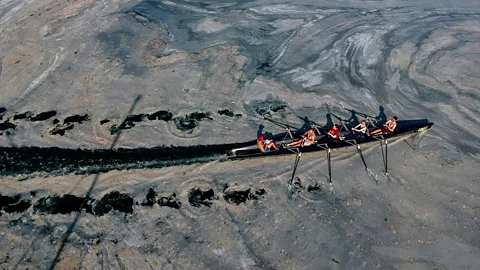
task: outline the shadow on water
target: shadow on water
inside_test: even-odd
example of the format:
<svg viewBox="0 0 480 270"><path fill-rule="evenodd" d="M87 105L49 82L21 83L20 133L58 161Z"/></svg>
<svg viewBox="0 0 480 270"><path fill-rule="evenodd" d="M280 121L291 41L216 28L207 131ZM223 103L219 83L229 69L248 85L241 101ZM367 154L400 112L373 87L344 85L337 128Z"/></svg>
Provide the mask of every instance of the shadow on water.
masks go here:
<svg viewBox="0 0 480 270"><path fill-rule="evenodd" d="M53 270L57 264L61 255L70 236L74 231L77 224L83 212L78 212L75 217L75 218L68 228L60 245L57 252L55 257L50 266L49 269ZM101 173L97 173L90 187L85 196L87 200L90 198L97 183L99 179ZM127 114L125 119L127 119L129 115L131 115L142 96L138 95L135 99L130 108ZM122 132L121 131L116 134L108 150L113 150L117 143L119 139Z"/></svg>
<svg viewBox="0 0 480 270"><path fill-rule="evenodd" d="M325 127L332 127L334 123L333 124L332 115L329 113L328 112L326 116L327 120L327 123L326 121Z"/></svg>
<svg viewBox="0 0 480 270"><path fill-rule="evenodd" d="M265 127L261 124L260 124L258 129L257 132L257 138L259 138L262 134L263 136L263 131Z"/></svg>
<svg viewBox="0 0 480 270"><path fill-rule="evenodd" d="M257 132L257 138L261 136L262 135L266 137L267 138L272 137L273 135L273 133L269 132L264 132L264 130L265 126L261 124L260 124L258 129Z"/></svg>
<svg viewBox="0 0 480 270"><path fill-rule="evenodd" d="M304 123L300 130L308 130L312 128L314 126L322 127L323 125L317 123L309 119L307 116L301 117L297 115L297 117L301 119Z"/></svg>
<svg viewBox="0 0 480 270"><path fill-rule="evenodd" d="M356 111L352 110L351 109L351 114L350 118L345 121L350 125L358 125L359 123L359 122Z"/></svg>
<svg viewBox="0 0 480 270"><path fill-rule="evenodd" d="M381 122L382 123L387 121L387 117L384 111L384 107L383 106L379 106L379 113L377 117L376 116L377 121Z"/></svg>
<svg viewBox="0 0 480 270"><path fill-rule="evenodd" d="M354 110L347 109L351 114L349 118L344 120L339 118L339 116L331 112L327 113L326 116L327 121L324 127L329 128L333 126L334 124L332 117L335 117L339 121L344 121L347 125L351 126L355 126L360 123L359 116L363 121L363 118L371 118L375 119L380 123L384 123L388 120L383 106L379 106L379 111L378 116L369 115L362 112L358 112ZM298 130L306 130L310 129L313 125L322 126L312 121L306 116L302 117L297 115L297 117L304 121L303 126Z"/></svg>
<svg viewBox="0 0 480 270"><path fill-rule="evenodd" d="M312 123L307 116L303 117L298 117L304 121L304 123L300 128L300 130L307 130L311 128L312 127Z"/></svg>

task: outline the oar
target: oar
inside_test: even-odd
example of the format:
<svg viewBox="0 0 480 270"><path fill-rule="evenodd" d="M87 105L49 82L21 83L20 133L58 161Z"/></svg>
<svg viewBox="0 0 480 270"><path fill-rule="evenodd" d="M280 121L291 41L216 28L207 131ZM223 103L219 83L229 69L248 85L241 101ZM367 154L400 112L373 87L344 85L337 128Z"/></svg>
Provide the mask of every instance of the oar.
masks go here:
<svg viewBox="0 0 480 270"><path fill-rule="evenodd" d="M286 124L280 123L272 119L266 118L268 117L263 117L264 119L273 123L274 124L287 130L288 135L292 138L294 138L292 133L291 132L291 128L292 126ZM294 127L292 128L294 128L298 130L298 128Z"/></svg>
<svg viewBox="0 0 480 270"><path fill-rule="evenodd" d="M363 156L363 154L361 150L360 144L357 143L356 140L356 139L352 139L355 144L357 148L357 152L358 152L361 158L365 168L365 170L370 177L378 184L380 183L376 176L376 173L375 173L369 168L368 167ZM352 137L355 138L355 137L353 132L351 129L350 133L351 132ZM382 152L383 154L383 149Z"/></svg>
<svg viewBox="0 0 480 270"><path fill-rule="evenodd" d="M366 118L375 118L377 117L373 116L363 113L356 111L356 110L344 108L346 110L357 114Z"/></svg>
<svg viewBox="0 0 480 270"><path fill-rule="evenodd" d="M361 158L365 168L365 170L370 177L378 184L380 183L376 176L375 177L375 173L369 168L368 167L363 156L360 145L357 143L355 139L353 139L353 141L355 144L357 148L357 150ZM343 120L331 112L330 108L327 104L327 108L329 112L329 113L338 119L342 122L342 126L346 128L347 131L349 131L345 124ZM350 131L353 136L353 131L350 130Z"/></svg>
<svg viewBox="0 0 480 270"><path fill-rule="evenodd" d="M363 113L361 113L351 109L343 108L344 109L351 112L355 113L361 116L366 119L367 124L367 128L369 123L374 127L376 128L376 125L372 122L377 122L377 117L373 116ZM367 132L369 133L368 130Z"/></svg>
<svg viewBox="0 0 480 270"><path fill-rule="evenodd" d="M297 117L306 122L310 122L308 123L313 124L313 126L312 128L314 128L316 132L317 130L318 135L322 135L319 129L318 130L319 125L321 127L323 126L313 121L309 120L305 117L306 118L299 117L301 116L296 115Z"/></svg>
<svg viewBox="0 0 480 270"><path fill-rule="evenodd" d="M281 123L267 117L264 117L262 118L273 123L276 125L286 129L289 128L293 128L298 130L298 128L287 124Z"/></svg>
<svg viewBox="0 0 480 270"><path fill-rule="evenodd" d="M382 152L382 156L384 159L384 171L386 176L390 176L388 174L388 140L384 137L382 135L382 139L381 141L380 139L380 144ZM384 156L382 141L385 143L385 154Z"/></svg>
<svg viewBox="0 0 480 270"><path fill-rule="evenodd" d="M339 120L341 122L345 121L339 117L332 112L331 111L331 107L328 105L327 104L327 109L329 113Z"/></svg>
<svg viewBox="0 0 480 270"><path fill-rule="evenodd" d="M335 193L333 186L332 180L331 159L331 149L327 143L324 144L317 144L316 146L322 149L327 151L328 172L328 179L330 187L330 191L334 193Z"/></svg>
<svg viewBox="0 0 480 270"><path fill-rule="evenodd" d="M380 144L382 153L382 157L384 162L384 172L386 176L390 176L388 174L387 166L388 162L388 142L384 137L383 140L385 143L385 153L384 155L382 140L380 140Z"/></svg>
<svg viewBox="0 0 480 270"><path fill-rule="evenodd" d="M364 159L361 149L360 145L355 141L357 147L357 151L359 154L366 170L368 169L368 167Z"/></svg>
<svg viewBox="0 0 480 270"><path fill-rule="evenodd" d="M328 165L329 181L330 186L332 186L332 182L331 169L331 152L330 148L328 148L327 153Z"/></svg>
<svg viewBox="0 0 480 270"><path fill-rule="evenodd" d="M322 125L310 120L306 117L303 117L296 115L298 118L306 122L308 122L316 126L322 126Z"/></svg>
<svg viewBox="0 0 480 270"><path fill-rule="evenodd" d="M299 151L298 150L296 157L293 170L292 175L290 181L290 183L293 183L293 179L294 179L297 167L302 153Z"/></svg>
<svg viewBox="0 0 480 270"><path fill-rule="evenodd" d="M383 155L383 148L382 141L380 141L381 148L382 152L382 156L384 157L384 169L385 175L387 178L389 182L399 181L398 182L402 185L406 183L405 180L404 180L400 178L396 178L389 174L388 171L388 140L384 139L385 145L385 155Z"/></svg>
<svg viewBox="0 0 480 270"><path fill-rule="evenodd" d="M357 147L357 150L361 158L365 168L365 170L370 177L378 184L380 183L376 176L375 177L375 173L369 168L368 167L363 156L360 145L354 140L355 143Z"/></svg>
<svg viewBox="0 0 480 270"><path fill-rule="evenodd" d="M405 139L402 140L412 149L412 150L416 152L415 148Z"/></svg>
<svg viewBox="0 0 480 270"><path fill-rule="evenodd" d="M388 177L388 141L389 140L385 139L385 173Z"/></svg>
<svg viewBox="0 0 480 270"><path fill-rule="evenodd" d="M330 149L327 144L328 149L327 152L328 167L329 183L330 187L330 191L333 193L335 193L335 192L332 181L331 168L331 149Z"/></svg>
<svg viewBox="0 0 480 270"><path fill-rule="evenodd" d="M294 164L292 175L290 180L288 183L288 195L289 197L292 196L295 191L294 190L295 186L294 188L295 182L294 184L295 175L300 158L302 153L297 149L296 148L297 152Z"/></svg>
<svg viewBox="0 0 480 270"><path fill-rule="evenodd" d="M338 120L341 122L342 127L346 129L346 131L349 131L347 126L345 124L345 120L341 118L335 114L331 112L330 106L327 106L328 112Z"/></svg>

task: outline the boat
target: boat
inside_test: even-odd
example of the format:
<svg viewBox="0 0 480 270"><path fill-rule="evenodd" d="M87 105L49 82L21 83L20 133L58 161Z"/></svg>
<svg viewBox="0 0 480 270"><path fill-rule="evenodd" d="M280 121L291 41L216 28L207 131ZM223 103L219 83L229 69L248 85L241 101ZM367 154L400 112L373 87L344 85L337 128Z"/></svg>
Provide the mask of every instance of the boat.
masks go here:
<svg viewBox="0 0 480 270"><path fill-rule="evenodd" d="M274 141L276 145L281 146L278 150L269 149L266 151L261 151L257 144L257 140L246 142L244 147L227 150L226 157L231 160L255 158L282 155L295 154L296 156L290 183L294 183L295 175L302 153L306 152L327 151L328 171L328 179L330 186L330 190L334 192L332 180L331 157L331 149L355 146L367 173L378 185L380 182L374 172L367 167L360 145L371 142L380 141L384 165L384 174L391 180L393 178L388 172L388 139L425 131L431 128L434 124L426 119L410 120L396 120L397 126L393 132L387 135L383 134L373 136L369 133L381 127L385 123L377 123L374 119L367 115L363 114L367 122L367 128L369 132L365 134L352 132L351 127L347 126L341 118L332 113L331 114L341 122L340 135L337 140L327 135L329 127L319 128L315 122L312 126L316 134L316 143L306 146L302 146L294 148L288 147L289 143L302 139L302 131L296 133L291 130L290 126L276 122L268 118L264 118L286 129L286 132L266 138ZM386 147L383 151L383 143Z"/></svg>
<svg viewBox="0 0 480 270"><path fill-rule="evenodd" d="M359 136L354 134L350 131L350 127L343 125L341 131L341 138L345 138L342 140L336 140L326 135L329 129L323 128L318 128L316 139L317 143L309 146L299 147L298 150L302 152L311 152L337 148L348 147L354 145L367 143L396 137L400 136L424 131L432 127L434 125L426 119L421 119L417 120L397 120L397 127L393 133L387 135L375 136ZM252 141L246 142L247 146L229 150L226 153L228 159L245 159L259 157L264 157L280 155L296 154L298 153L297 148L289 149L279 148L279 150L271 150L267 152L261 152L257 145L257 140L250 140ZM302 132L293 132L289 131L268 137L268 139L272 140L279 146L288 144L299 139ZM379 127L369 127L369 131L373 131Z"/></svg>

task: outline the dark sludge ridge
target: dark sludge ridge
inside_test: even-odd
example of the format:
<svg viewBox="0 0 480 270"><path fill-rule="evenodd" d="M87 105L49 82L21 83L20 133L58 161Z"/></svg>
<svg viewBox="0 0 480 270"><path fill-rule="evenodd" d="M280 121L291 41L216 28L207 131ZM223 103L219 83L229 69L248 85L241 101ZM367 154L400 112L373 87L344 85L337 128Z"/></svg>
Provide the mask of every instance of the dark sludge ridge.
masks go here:
<svg viewBox="0 0 480 270"><path fill-rule="evenodd" d="M27 111L27 112L19 114L16 114L13 116L13 120L26 120L34 122L40 121L44 121L49 119L55 116L58 113L55 111L50 111L42 112L38 114L34 115L33 112L29 111Z"/></svg>
<svg viewBox="0 0 480 270"><path fill-rule="evenodd" d="M288 192L287 193L290 198L293 198L296 194L301 193L306 190L308 193L315 194L322 194L323 192L321 185L317 182L310 184L307 186L304 185L299 177L296 177L291 181L287 183L288 188Z"/></svg>
<svg viewBox="0 0 480 270"><path fill-rule="evenodd" d="M65 135L65 132L73 129L75 125L74 124L76 123L81 124L85 122L85 121L89 121L90 119L88 114L82 115L77 115L79 114L75 115L69 116L64 119L63 124L59 123L58 119L55 119L53 123L57 125L50 131L51 136L52 135L61 135L61 136Z"/></svg>
<svg viewBox="0 0 480 270"><path fill-rule="evenodd" d="M104 119L100 121L100 124L103 125L111 121L108 119Z"/></svg>
<svg viewBox="0 0 480 270"><path fill-rule="evenodd" d="M14 115L13 120L19 120L26 119L30 119L30 118L33 114L32 112L28 111L27 112L19 114Z"/></svg>
<svg viewBox="0 0 480 270"><path fill-rule="evenodd" d="M130 195L123 192L116 191L112 191L98 200L90 198L79 197L69 194L48 196L40 198L37 202L33 204L33 212L40 214L70 214L74 212L80 212L84 211L97 216L102 216L114 210L122 213L129 214L133 214L133 205L138 205ZM8 213L17 213L24 212L32 206L30 199L23 199L19 193L13 196L4 196L0 195L0 217L3 212ZM162 197L157 201L152 202L151 206L156 203L163 207L168 207L176 209L180 209L181 203L175 197L174 193L168 197ZM148 198L154 192L151 188L146 198ZM141 206L146 206L142 202Z"/></svg>
<svg viewBox="0 0 480 270"><path fill-rule="evenodd" d="M135 123L141 122L147 119L151 121L155 120L159 120L167 122L172 120L173 116L172 112L166 111L157 111L157 112L149 114L140 114L128 115L123 122L119 125L114 125L109 128L111 135L117 134L122 130L130 129L134 127L135 127ZM106 123L110 120L106 119L101 121L103 121L103 123Z"/></svg>
<svg viewBox="0 0 480 270"><path fill-rule="evenodd" d="M0 217L2 214L2 212L10 213L23 212L28 209L31 205L31 201L23 199L22 198L21 196L17 194L17 195L9 197L10 196L4 196L0 195Z"/></svg>
<svg viewBox="0 0 480 270"><path fill-rule="evenodd" d="M31 117L30 120L31 121L35 122L40 121L44 121L49 119L57 115L57 112L55 111L46 111L48 112L43 112Z"/></svg>
<svg viewBox="0 0 480 270"><path fill-rule="evenodd" d="M83 208L89 213L93 214L92 207L93 199L74 196L75 195L66 194L62 196L57 195L53 196L44 197L38 200L34 207L35 212L38 212L46 214L68 214L74 212L80 212Z"/></svg>
<svg viewBox="0 0 480 270"><path fill-rule="evenodd" d="M240 190L234 186L230 187L228 185L224 185L223 196L226 202L231 204L235 204L238 205L242 203L246 203L249 200L258 200L260 196L262 196L266 193L265 189L260 189L256 191L253 191L249 188L245 190Z"/></svg>
<svg viewBox="0 0 480 270"><path fill-rule="evenodd" d="M87 197L79 197L70 194L58 195L53 195L39 198L35 203L31 200L36 198L36 192L33 191L28 194L17 194L9 196L0 195L0 216L4 213L21 213L27 211L31 206L36 214L50 215L78 213L85 212L97 216L102 216L109 213L113 210L125 214L133 214L134 210L133 206L146 207L153 207L156 203L161 207L166 207L176 209L180 209L182 205L175 192L167 196L159 196L153 188L150 188L143 201L137 201L130 195L123 191L112 191L106 194L101 198L97 200ZM247 200L256 200L267 193L263 189L252 192L250 188L245 190L228 190L228 185L223 192L223 197L227 203L239 205L241 203L246 203ZM204 190L195 186L188 191L188 200L191 206L196 207L210 207L214 200L218 200L219 198L212 189Z"/></svg>
<svg viewBox="0 0 480 270"><path fill-rule="evenodd" d="M179 130L185 132L191 132L198 126L198 122L202 121L206 119L213 120L210 113L199 112L195 112L188 114L183 117L173 117L173 114L171 112L162 110L149 114L136 114L127 116L125 120L119 125L114 125L109 128L111 135L118 134L122 130L130 129L135 127L135 123L142 122L146 120L152 121L157 120L168 122L173 121Z"/></svg>
<svg viewBox="0 0 480 270"><path fill-rule="evenodd" d="M157 199L157 194L154 190L154 189L150 188L148 194L147 192L146 199L140 204L143 206L153 206L156 202L159 206L163 206L170 207L176 209L180 209L181 207L181 203L178 198L177 199L176 193L172 193L171 195L167 197L163 196Z"/></svg>
<svg viewBox="0 0 480 270"><path fill-rule="evenodd" d="M117 170L141 169L156 168L203 163L213 161L230 149L247 146L249 143L237 143L233 144L206 145L184 146L163 146L151 148L143 148L131 149L121 148L112 150L106 149L70 149L53 147L49 148L33 147L23 147L19 148L5 147L0 147L0 175L9 175L30 174L40 172L62 175L73 173L78 174L92 174Z"/></svg>
<svg viewBox="0 0 480 270"><path fill-rule="evenodd" d="M193 188L189 190L188 197L189 203L194 207L200 207L205 206L209 207L213 204L213 200L217 199L213 190L214 189L203 190L199 188Z"/></svg>
<svg viewBox="0 0 480 270"><path fill-rule="evenodd" d="M8 120L2 123L0 123L0 131L5 131L9 129L16 129L16 125L11 123Z"/></svg>
<svg viewBox="0 0 480 270"><path fill-rule="evenodd" d="M242 203L245 203L250 200L258 200L262 196L266 194L266 191L263 189L253 191L249 188L243 190L235 185L230 187L225 183L223 191L223 197L227 203L232 204L238 205ZM203 190L199 188L193 188L189 190L188 197L189 202L191 206L199 208L200 207L211 207L214 200L219 200L218 196L215 196L213 189Z"/></svg>
<svg viewBox="0 0 480 270"><path fill-rule="evenodd" d="M15 122L18 120L25 120L33 122L44 121L49 119L55 116L57 113L56 111L52 111L42 112L36 115L32 115L34 114L28 110L27 112L19 114L14 115L13 118L8 119L2 123L0 123L0 131L6 131L6 133L11 132L7 130L15 130L17 126L9 121L12 120ZM0 107L0 120L2 120L3 116L7 109ZM0 136L4 134L0 133Z"/></svg>
<svg viewBox="0 0 480 270"><path fill-rule="evenodd" d="M218 111L217 111L219 115L224 115L230 117L241 118L242 116L242 114L234 114L234 112L230 110L226 109L221 110L220 108Z"/></svg>
<svg viewBox="0 0 480 270"><path fill-rule="evenodd" d="M116 210L120 212L132 214L133 212L134 199L128 194L122 192L114 191L102 197L95 206L94 211L95 215L103 215L108 213L112 210Z"/></svg>

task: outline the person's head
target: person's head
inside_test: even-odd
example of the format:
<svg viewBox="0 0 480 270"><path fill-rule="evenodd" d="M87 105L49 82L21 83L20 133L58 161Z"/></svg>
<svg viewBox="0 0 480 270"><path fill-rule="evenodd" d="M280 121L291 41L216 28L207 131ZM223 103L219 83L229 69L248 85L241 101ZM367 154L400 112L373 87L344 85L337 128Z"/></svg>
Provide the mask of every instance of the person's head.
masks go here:
<svg viewBox="0 0 480 270"><path fill-rule="evenodd" d="M361 123L362 125L366 125L366 120L362 120Z"/></svg>
<svg viewBox="0 0 480 270"><path fill-rule="evenodd" d="M261 137L260 135L258 139L261 141L264 141L265 139L265 138L262 134Z"/></svg>
<svg viewBox="0 0 480 270"><path fill-rule="evenodd" d="M397 121L398 118L395 116L393 116L392 120L395 121Z"/></svg>
<svg viewBox="0 0 480 270"><path fill-rule="evenodd" d="M333 129L338 129L337 124L334 124L333 127Z"/></svg>

